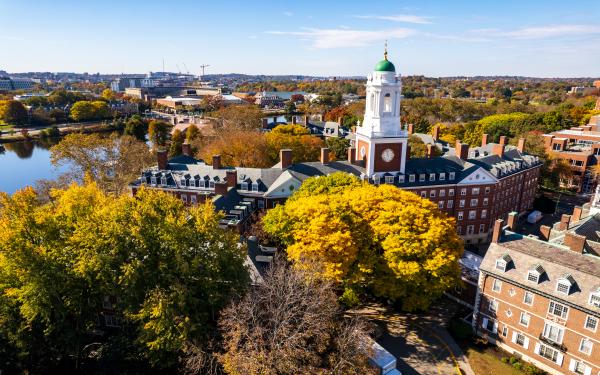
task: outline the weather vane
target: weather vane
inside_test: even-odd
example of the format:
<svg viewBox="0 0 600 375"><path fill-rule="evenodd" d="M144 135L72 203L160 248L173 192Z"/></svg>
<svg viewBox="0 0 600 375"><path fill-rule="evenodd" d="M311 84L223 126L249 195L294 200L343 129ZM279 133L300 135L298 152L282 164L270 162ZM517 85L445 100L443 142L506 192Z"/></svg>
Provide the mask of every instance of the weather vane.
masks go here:
<svg viewBox="0 0 600 375"><path fill-rule="evenodd" d="M387 39L385 40L384 49L384 59L387 60Z"/></svg>

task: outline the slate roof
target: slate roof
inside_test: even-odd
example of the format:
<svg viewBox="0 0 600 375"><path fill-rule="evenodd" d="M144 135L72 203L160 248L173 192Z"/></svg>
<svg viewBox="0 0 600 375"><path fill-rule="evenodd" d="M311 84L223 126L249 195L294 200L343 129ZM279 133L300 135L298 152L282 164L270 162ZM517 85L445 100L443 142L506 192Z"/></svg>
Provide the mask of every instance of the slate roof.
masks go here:
<svg viewBox="0 0 600 375"><path fill-rule="evenodd" d="M600 291L600 258L594 255L577 253L564 246L513 233L507 231L499 243L492 243L485 256L480 268L483 272L547 295L558 301L564 301L571 304L600 316L600 308L589 304L590 293ZM569 275L575 283L569 295L564 294L556 291L557 281L565 276ZM506 253L511 257L513 265L504 272L496 269L495 264L496 260L502 258ZM544 271L545 277L540 279L538 284L528 281L527 276L529 270L540 269Z"/></svg>

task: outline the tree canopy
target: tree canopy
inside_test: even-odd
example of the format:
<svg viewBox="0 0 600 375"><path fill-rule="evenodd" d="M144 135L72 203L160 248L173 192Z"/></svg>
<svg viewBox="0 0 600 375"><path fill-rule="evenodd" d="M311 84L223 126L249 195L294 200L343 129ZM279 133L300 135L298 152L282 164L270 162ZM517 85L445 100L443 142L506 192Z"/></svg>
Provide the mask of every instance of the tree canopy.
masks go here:
<svg viewBox="0 0 600 375"><path fill-rule="evenodd" d="M0 119L9 124L18 125L23 125L27 123L28 117L27 110L24 105L20 102L15 100L8 100L4 101L0 101Z"/></svg>
<svg viewBox="0 0 600 375"><path fill-rule="evenodd" d="M377 295L401 302L405 310L425 309L448 288L458 285L460 279L458 261L462 253L462 242L456 233L454 219L439 211L435 204L414 194L389 185L373 186L349 175L337 174L307 179L296 193L285 203L269 211L263 220L265 230L286 245L288 258L300 269L317 267L319 275L350 288L367 288Z"/></svg>

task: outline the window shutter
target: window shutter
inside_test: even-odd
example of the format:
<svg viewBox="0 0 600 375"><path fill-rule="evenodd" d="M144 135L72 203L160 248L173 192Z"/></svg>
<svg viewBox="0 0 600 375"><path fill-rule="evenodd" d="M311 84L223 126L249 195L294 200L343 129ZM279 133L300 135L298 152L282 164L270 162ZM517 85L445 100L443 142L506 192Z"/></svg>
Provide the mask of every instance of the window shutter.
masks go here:
<svg viewBox="0 0 600 375"><path fill-rule="evenodd" d="M515 343L516 343L517 333L518 332L513 332L512 338L512 342Z"/></svg>
<svg viewBox="0 0 600 375"><path fill-rule="evenodd" d="M523 349L528 349L529 345L529 338L527 337L525 337L523 347L525 348Z"/></svg>
<svg viewBox="0 0 600 375"><path fill-rule="evenodd" d="M584 375L591 375L592 369L591 367L586 365L584 373Z"/></svg>
<svg viewBox="0 0 600 375"><path fill-rule="evenodd" d="M482 323L483 328L487 329L488 318L487 320L487 318L483 318Z"/></svg>
<svg viewBox="0 0 600 375"><path fill-rule="evenodd" d="M572 360L571 358L569 368L570 371L574 371L576 366L576 362L573 358Z"/></svg>
<svg viewBox="0 0 600 375"><path fill-rule="evenodd" d="M538 343L537 342L534 349L534 353L539 355L540 351L540 344Z"/></svg>
<svg viewBox="0 0 600 375"><path fill-rule="evenodd" d="M498 326L498 322L494 322L493 327L493 333L496 334L497 332Z"/></svg>
<svg viewBox="0 0 600 375"><path fill-rule="evenodd" d="M562 353L558 353L556 362L558 366L562 366L564 355Z"/></svg>

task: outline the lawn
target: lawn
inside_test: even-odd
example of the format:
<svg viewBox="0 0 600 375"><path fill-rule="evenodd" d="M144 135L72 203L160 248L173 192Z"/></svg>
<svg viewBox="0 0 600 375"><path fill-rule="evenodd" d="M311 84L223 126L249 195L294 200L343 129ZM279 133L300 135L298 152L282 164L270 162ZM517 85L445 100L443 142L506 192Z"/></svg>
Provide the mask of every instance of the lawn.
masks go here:
<svg viewBox="0 0 600 375"><path fill-rule="evenodd" d="M523 375L523 372L519 371L508 364L503 363L493 352L494 348L488 348L482 349L470 347L466 350L465 354L467 357L469 363L476 375L500 374L505 375Z"/></svg>

